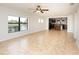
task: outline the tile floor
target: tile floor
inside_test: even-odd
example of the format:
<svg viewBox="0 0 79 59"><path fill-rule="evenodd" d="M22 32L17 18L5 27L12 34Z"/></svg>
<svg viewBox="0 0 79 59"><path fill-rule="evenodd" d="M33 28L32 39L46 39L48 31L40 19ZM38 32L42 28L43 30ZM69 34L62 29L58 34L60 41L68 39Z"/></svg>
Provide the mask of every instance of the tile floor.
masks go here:
<svg viewBox="0 0 79 59"><path fill-rule="evenodd" d="M49 31L43 31L35 33L28 35L27 35L20 37L10 40L4 42L0 42L0 54L3 55L11 55L9 54L14 55L25 55L23 54L28 55L71 55L75 54L78 55L79 54L79 50L76 45L75 40L74 41L73 37L71 33L67 33L66 31L58 31L53 30Z"/></svg>

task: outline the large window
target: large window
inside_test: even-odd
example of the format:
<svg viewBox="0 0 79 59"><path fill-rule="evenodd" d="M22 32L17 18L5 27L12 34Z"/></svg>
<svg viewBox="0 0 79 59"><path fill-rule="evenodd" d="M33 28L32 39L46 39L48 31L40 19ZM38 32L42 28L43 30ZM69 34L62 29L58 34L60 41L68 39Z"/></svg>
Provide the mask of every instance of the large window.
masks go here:
<svg viewBox="0 0 79 59"><path fill-rule="evenodd" d="M8 16L8 33L16 32L26 30L28 29L28 19L26 18L20 17Z"/></svg>

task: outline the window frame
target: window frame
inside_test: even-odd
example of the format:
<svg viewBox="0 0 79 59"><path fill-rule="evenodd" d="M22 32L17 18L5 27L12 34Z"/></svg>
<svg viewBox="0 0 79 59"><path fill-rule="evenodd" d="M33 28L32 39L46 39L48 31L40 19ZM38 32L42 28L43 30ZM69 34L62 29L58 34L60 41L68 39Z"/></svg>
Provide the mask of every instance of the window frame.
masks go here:
<svg viewBox="0 0 79 59"><path fill-rule="evenodd" d="M22 31L26 31L25 30L21 30L21 18L25 18L26 17L18 17L18 31L15 31L9 32L9 19L8 22L8 33L13 33ZM27 21L25 24L26 24L26 30L28 30L28 22L28 18L26 18L26 22ZM11 17L15 17L17 16L13 16Z"/></svg>

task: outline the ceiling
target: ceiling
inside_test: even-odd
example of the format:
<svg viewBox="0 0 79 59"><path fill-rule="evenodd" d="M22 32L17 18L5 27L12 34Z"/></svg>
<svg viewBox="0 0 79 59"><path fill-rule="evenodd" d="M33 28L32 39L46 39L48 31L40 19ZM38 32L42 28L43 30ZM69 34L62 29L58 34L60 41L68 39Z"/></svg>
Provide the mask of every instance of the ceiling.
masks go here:
<svg viewBox="0 0 79 59"><path fill-rule="evenodd" d="M13 9L23 11L21 12L26 12L33 13L33 10L30 9L35 9L37 5L40 5L42 9L43 8L49 9L49 11L44 13L45 14L40 14L42 15L55 16L65 16L73 13L77 10L78 6L78 5L79 4L75 3L71 5L70 3L38 3L40 4L36 3L1 3L0 6L2 6Z"/></svg>

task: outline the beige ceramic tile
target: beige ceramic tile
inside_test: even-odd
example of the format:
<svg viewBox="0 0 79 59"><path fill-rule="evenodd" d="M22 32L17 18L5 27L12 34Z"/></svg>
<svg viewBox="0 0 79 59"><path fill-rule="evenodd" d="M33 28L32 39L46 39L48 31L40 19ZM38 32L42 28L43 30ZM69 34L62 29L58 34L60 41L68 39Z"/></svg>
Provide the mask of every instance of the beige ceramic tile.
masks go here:
<svg viewBox="0 0 79 59"><path fill-rule="evenodd" d="M29 54L34 55L32 54L37 55L61 55L61 54L65 55L68 54L66 55L75 54L79 54L79 50L76 46L75 41L70 33L68 33L65 31L58 31L53 30L49 31L44 31L32 34L23 36L15 39L10 40L3 42L0 43L0 54L4 55L5 54L10 55L8 54L21 55L19 54L24 55L22 54L31 55Z"/></svg>

